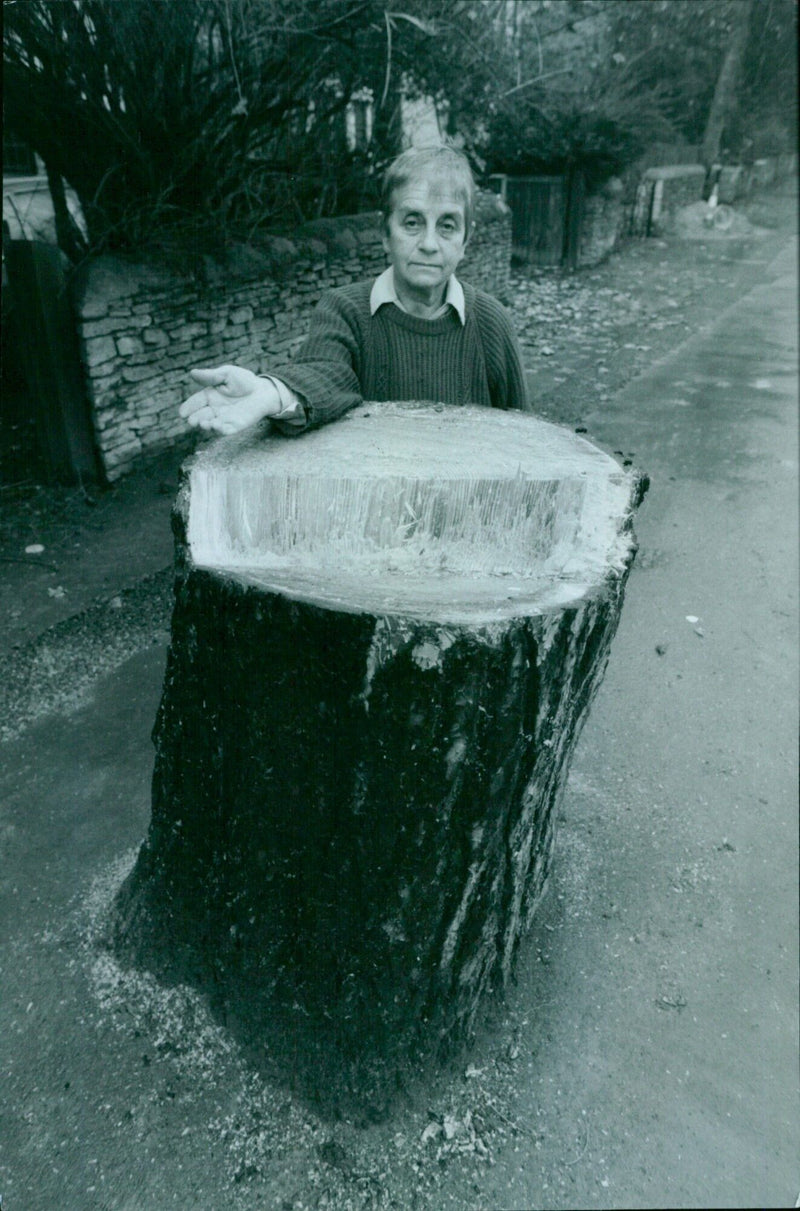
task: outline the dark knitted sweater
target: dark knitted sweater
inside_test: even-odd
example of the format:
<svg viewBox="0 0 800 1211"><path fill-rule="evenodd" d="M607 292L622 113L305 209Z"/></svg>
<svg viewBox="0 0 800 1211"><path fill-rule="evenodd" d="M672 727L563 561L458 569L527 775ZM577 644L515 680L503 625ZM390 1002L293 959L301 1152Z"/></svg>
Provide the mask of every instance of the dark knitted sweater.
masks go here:
<svg viewBox="0 0 800 1211"><path fill-rule="evenodd" d="M374 315L370 315L371 282L363 282L325 292L313 314L309 334L291 365L278 371L279 377L302 399L309 428L334 420L362 400L425 400L455 404L470 404L529 410L518 344L506 311L493 297L464 283L466 321L463 325L452 307L440 319L428 320L412 316L392 304L382 305Z"/></svg>

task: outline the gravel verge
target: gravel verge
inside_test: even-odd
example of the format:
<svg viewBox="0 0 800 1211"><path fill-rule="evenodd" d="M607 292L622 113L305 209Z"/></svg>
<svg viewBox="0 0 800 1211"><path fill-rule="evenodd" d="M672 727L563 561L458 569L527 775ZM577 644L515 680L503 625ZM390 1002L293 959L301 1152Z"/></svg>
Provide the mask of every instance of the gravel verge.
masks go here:
<svg viewBox="0 0 800 1211"><path fill-rule="evenodd" d="M0 659L0 740L7 741L18 737L29 725L55 712L70 714L86 705L92 695L92 688L99 678L115 670L129 658L150 645L168 642L172 602L172 568L167 568L108 598L98 601L85 610L55 625L29 643L14 648Z"/></svg>

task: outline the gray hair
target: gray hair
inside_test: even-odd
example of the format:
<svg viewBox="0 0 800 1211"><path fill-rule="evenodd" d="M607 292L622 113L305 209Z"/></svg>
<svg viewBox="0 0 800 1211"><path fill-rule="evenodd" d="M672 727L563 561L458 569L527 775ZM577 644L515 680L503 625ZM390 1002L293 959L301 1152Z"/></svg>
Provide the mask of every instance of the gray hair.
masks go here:
<svg viewBox="0 0 800 1211"><path fill-rule="evenodd" d="M454 194L463 203L466 235L470 233L474 217L476 186L468 160L462 153L453 148L443 145L409 148L393 161L384 174L381 193L381 209L386 224L392 211L395 191L403 187L411 181L424 177L444 178L452 185Z"/></svg>

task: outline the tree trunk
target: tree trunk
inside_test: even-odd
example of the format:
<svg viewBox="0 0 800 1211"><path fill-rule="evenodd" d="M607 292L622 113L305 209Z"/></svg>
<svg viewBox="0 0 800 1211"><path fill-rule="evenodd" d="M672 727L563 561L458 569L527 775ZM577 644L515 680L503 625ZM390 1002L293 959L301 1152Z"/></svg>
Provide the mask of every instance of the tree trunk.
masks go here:
<svg viewBox="0 0 800 1211"><path fill-rule="evenodd" d="M53 207L57 241L59 247L73 265L77 264L86 254L87 249L85 240L69 210L62 176L46 161L45 168Z"/></svg>
<svg viewBox="0 0 800 1211"><path fill-rule="evenodd" d="M469 1036L486 991L504 985L544 887L552 846L554 813L578 733L604 669L635 544L630 523L643 483L584 440L528 415L485 409L367 404L338 423L295 440L244 436L218 442L196 457L186 473L175 516L178 570L171 648L156 728L152 823L134 870L117 898L115 945L139 962L213 986L228 1024L274 1048L294 1030L293 1076L301 1053L316 1093L378 1081L385 1090L412 1057Z"/></svg>
<svg viewBox="0 0 800 1211"><path fill-rule="evenodd" d="M708 169L719 160L722 137L726 122L736 104L736 94L739 82L741 62L748 39L752 0L739 0L731 8L733 25L725 57L716 84L702 143L702 160Z"/></svg>

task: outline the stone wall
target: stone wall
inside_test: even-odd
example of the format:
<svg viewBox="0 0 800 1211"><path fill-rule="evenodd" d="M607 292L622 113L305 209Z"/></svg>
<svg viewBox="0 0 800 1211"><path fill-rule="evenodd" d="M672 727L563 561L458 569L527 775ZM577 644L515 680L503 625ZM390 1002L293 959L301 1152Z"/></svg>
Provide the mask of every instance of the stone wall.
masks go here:
<svg viewBox="0 0 800 1211"><path fill-rule="evenodd" d="M707 174L703 164L682 164L647 168L639 177L629 224L631 235L656 235L668 228L673 217L680 208L704 199L709 187ZM722 166L717 174L718 200L729 205L748 197L751 193L797 173L797 154L784 154L759 159L748 165L731 164Z"/></svg>
<svg viewBox="0 0 800 1211"><path fill-rule="evenodd" d="M650 168L645 171L639 184L632 222L633 235L654 235L668 226L676 211L682 207L703 199L707 171L702 164L685 164Z"/></svg>
<svg viewBox="0 0 800 1211"><path fill-rule="evenodd" d="M720 202L730 204L747 197L756 189L767 186L775 181L780 181L797 172L797 154L784 154L755 160L752 165L725 165L720 170L718 180Z"/></svg>
<svg viewBox="0 0 800 1211"><path fill-rule="evenodd" d="M587 268L598 264L613 251L623 230L625 219L625 208L623 202L623 186L621 181L614 177L609 180L599 192L587 195L584 201L584 208L577 262L578 268Z"/></svg>
<svg viewBox="0 0 800 1211"><path fill-rule="evenodd" d="M164 267L104 255L90 262L77 284L76 302L82 353L100 457L109 481L131 469L137 461L181 440L188 429L177 413L179 405L191 391L188 368L236 362L257 371L278 370L292 358L307 332L309 317L323 290L377 275L386 265L379 214L344 217L307 224L290 239L273 238L256 249L242 246L231 251L223 263L204 257L199 277L180 276ZM477 229L458 275L502 298L508 294L511 239L510 211L493 194L479 196Z"/></svg>

